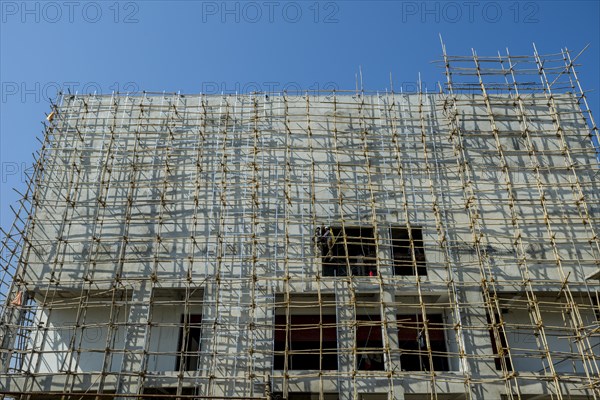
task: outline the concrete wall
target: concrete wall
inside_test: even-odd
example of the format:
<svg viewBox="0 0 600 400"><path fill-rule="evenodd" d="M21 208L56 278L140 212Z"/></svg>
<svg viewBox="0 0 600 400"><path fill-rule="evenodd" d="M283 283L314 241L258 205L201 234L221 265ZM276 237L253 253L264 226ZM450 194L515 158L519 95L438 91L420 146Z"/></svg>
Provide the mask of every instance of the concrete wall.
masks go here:
<svg viewBox="0 0 600 400"><path fill-rule="evenodd" d="M371 225L374 213L379 229L382 260L389 259L387 226L406 223L403 207L406 196L410 224L424 226L431 281L447 279L439 249L435 223L432 219L432 183L451 243L459 254L464 279L478 280L478 267L470 270L473 248L455 148L450 142L449 119L444 114L441 96L431 95L424 97L426 148L422 144L418 96L401 96L360 98L340 97L334 107L332 97L311 99L309 136L305 98L253 99L249 97L205 97L206 117L199 111L200 98L171 98L118 99L114 110L106 98L86 98L89 113L65 121L48 157L49 168L38 195L45 200L35 212L39 223L31 235L38 252L30 255L26 282L43 284L50 276L68 282L112 280L116 273L128 279L155 273L164 279L177 279L189 269L195 278L214 275L244 276L254 267L263 275L281 274L282 234L285 225L289 241L286 247L288 273L297 278L311 278L320 269L310 240L316 223L337 224L343 217L348 226ZM596 269L594 248L587 243L592 236L581 215L586 212L597 218L598 191L591 172L597 164L589 139L570 97L559 98L562 109L572 112L573 120L565 118L566 139L587 203L578 206L579 193L569 185L574 176L561 152L562 141L550 132L555 131L544 99L527 99L532 144L538 153L528 154L519 119L509 99L494 109L509 175L502 171L495 140L480 98L463 97L459 103L466 161L469 165L486 247L497 279L511 281L517 276L511 269L518 256L505 181L510 178L521 235L533 279L560 280L540 201L543 194L559 256L563 257L565 272L579 279ZM71 101L65 111L81 112L83 99ZM252 265L246 256L255 246L258 261ZM426 173L425 149L432 172ZM260 115L256 125L251 121L255 111ZM182 112L177 116L171 111L176 105ZM257 239L254 244L247 239L254 233ZM195 257L192 269L188 257ZM77 174L70 166L79 165ZM147 105L142 114L139 104Z"/></svg>

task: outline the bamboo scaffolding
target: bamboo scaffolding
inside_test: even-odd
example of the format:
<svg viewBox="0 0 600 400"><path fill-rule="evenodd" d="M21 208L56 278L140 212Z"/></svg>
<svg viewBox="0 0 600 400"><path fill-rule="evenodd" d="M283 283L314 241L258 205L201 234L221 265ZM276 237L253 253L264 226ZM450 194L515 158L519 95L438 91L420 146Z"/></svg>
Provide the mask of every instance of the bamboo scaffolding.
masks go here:
<svg viewBox="0 0 600 400"><path fill-rule="evenodd" d="M0 398L110 398L291 399L307 393L320 400L341 399L461 398L465 399L600 398L599 285L587 278L600 268L598 158L592 141L600 138L576 69L580 55L566 50L541 56L534 46L533 55L462 56L448 55L442 42L442 64L446 81L439 93L426 93L419 76L416 94L367 92L357 80L357 90L205 95L154 93L99 95L62 95L53 107L27 186L15 211L15 223L2 233L0 285Z"/></svg>

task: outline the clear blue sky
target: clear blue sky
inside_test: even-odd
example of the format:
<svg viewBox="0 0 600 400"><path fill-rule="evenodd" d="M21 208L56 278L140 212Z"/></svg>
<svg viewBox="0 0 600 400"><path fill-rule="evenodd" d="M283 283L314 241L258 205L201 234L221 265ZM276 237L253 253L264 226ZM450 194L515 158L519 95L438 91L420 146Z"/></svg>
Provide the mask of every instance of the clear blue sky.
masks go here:
<svg viewBox="0 0 600 400"><path fill-rule="evenodd" d="M2 1L0 28L0 79L2 86L0 117L0 158L2 169L0 184L0 223L5 229L12 221L9 205L15 203L17 196L12 188L24 189L22 172L32 161L32 154L40 145L34 138L41 135L44 113L49 111L48 96L54 96L59 86L80 92L142 90L192 93L205 92L327 88L354 89L356 71L362 66L365 90L383 90L389 87L389 73L393 73L396 89L413 90L419 71L425 85L433 90L438 80L444 80L443 71L430 62L441 57L438 33L442 33L449 53L469 55L473 47L481 55L495 55L509 46L511 54L532 54L532 41L541 53L554 53L565 47L578 51L589 43L590 47L579 60L584 65L578 69L585 89L590 90L589 98L595 117L599 120L600 10L598 1L459 1L455 2L391 1L258 1L254 2L190 1Z"/></svg>

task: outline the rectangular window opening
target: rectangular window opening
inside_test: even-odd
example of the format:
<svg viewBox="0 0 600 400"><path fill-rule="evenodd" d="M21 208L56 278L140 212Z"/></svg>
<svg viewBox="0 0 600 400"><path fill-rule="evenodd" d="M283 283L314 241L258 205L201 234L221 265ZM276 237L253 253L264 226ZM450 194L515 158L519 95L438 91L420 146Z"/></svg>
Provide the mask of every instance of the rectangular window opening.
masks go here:
<svg viewBox="0 0 600 400"><path fill-rule="evenodd" d="M359 315L356 317L357 321L356 341L357 355L357 370L366 371L370 370L377 371L381 371L385 370L382 333L382 324L380 316L371 314L372 315Z"/></svg>
<svg viewBox="0 0 600 400"><path fill-rule="evenodd" d="M323 268L322 272L323 276L347 276L350 274L356 276L377 276L376 251L377 248L374 235L374 229L371 227L338 227L322 226L316 229L316 240L320 248Z"/></svg>
<svg viewBox="0 0 600 400"><path fill-rule="evenodd" d="M282 371L285 367L286 357L288 370L337 370L337 340L336 319L335 315L291 315L289 327L286 321L286 315L276 315L275 349L274 368ZM287 357L286 356L286 335L288 343Z"/></svg>
<svg viewBox="0 0 600 400"><path fill-rule="evenodd" d="M426 261L423 240L422 227L411 227L409 236L409 229L405 227L391 227L392 254L394 271L395 276L407 276L412 275L427 276ZM412 246L410 238L412 235Z"/></svg>
<svg viewBox="0 0 600 400"><path fill-rule="evenodd" d="M179 331L178 350L178 354L176 361L175 369L180 371L180 366L183 371L194 371L199 369L199 365L200 357L199 357L201 338L201 330L202 314L188 314L187 322L184 314L181 318L181 326Z"/></svg>
<svg viewBox="0 0 600 400"><path fill-rule="evenodd" d="M506 340L505 334L504 327L500 322L501 320L499 315L496 313L494 314L497 327L498 334L502 348L503 357L508 371L512 371L512 364L509 356L508 355L508 346ZM502 358L499 351L496 338L494 334L494 327L491 320L490 313L486 310L486 317L489 327L489 333L493 352L494 356L495 368L500 371L503 370L502 365Z"/></svg>
<svg viewBox="0 0 600 400"><path fill-rule="evenodd" d="M286 398L282 393L272 393L272 400L321 400L319 399L328 400L338 400L340 396L336 393L321 393L323 394L315 393L289 393Z"/></svg>
<svg viewBox="0 0 600 400"><path fill-rule="evenodd" d="M441 314L427 314L428 321L427 332L425 330L425 326L422 315L410 314L412 315L397 315L398 334L399 342L401 367L403 371L429 371L432 365L435 371L449 371L448 356L445 339L443 318ZM427 339L426 334L428 335L431 352L431 357L427 347Z"/></svg>
<svg viewBox="0 0 600 400"><path fill-rule="evenodd" d="M274 356L274 369L283 370L338 370L337 324L336 319L335 296L322 294L320 302L316 294L303 293L291 296L287 306L280 306L275 309ZM284 304L284 296L278 295L278 304Z"/></svg>
<svg viewBox="0 0 600 400"><path fill-rule="evenodd" d="M165 387L144 387L142 393L141 399L146 400L168 400L172 399L176 396L177 392L177 388ZM195 389L192 387L183 387L181 391L181 395L189 396L197 394ZM151 395L149 396L143 396L145 395Z"/></svg>

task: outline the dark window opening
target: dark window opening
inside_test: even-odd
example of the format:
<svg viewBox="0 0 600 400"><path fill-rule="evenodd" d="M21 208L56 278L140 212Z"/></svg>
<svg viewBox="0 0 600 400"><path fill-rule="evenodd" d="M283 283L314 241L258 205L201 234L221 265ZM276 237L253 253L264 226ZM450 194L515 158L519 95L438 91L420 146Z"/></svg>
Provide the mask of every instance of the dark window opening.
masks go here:
<svg viewBox="0 0 600 400"><path fill-rule="evenodd" d="M177 394L177 388L167 387L144 387L142 394L141 399L146 400L172 400ZM191 387L183 387L181 390L181 395L187 396L191 396L197 394L195 388ZM143 396L148 395L150 396Z"/></svg>
<svg viewBox="0 0 600 400"><path fill-rule="evenodd" d="M337 357L337 338L336 319L335 315L290 315L290 322L288 326L285 315L276 315L275 320L275 344L274 369L281 370L285 369L286 355L285 349L287 337L288 346L287 357L287 369L292 370L337 370L338 366Z"/></svg>
<svg viewBox="0 0 600 400"><path fill-rule="evenodd" d="M323 269L323 276L347 276L350 274L357 276L377 276L376 257L376 246L373 228L357 227L334 227L322 226L316 229L316 240L321 250L321 254Z"/></svg>
<svg viewBox="0 0 600 400"><path fill-rule="evenodd" d="M382 330L381 320L368 315L358 315L357 320L356 344L357 350L357 370L385 370L383 349Z"/></svg>
<svg viewBox="0 0 600 400"><path fill-rule="evenodd" d="M429 371L432 365L435 371L449 371L448 360L442 315L427 315L428 320L427 333L424 325L422 315L397 315L399 346L401 353L400 358L402 371ZM427 346L427 339L426 334L428 334L431 351L431 358Z"/></svg>
<svg viewBox="0 0 600 400"><path fill-rule="evenodd" d="M182 316L181 321L181 326L179 334L178 349L179 353L176 359L176 370L179 370L181 365L184 371L194 371L199 369L199 363L200 359L199 355L200 347L202 314L190 314L187 321L185 321L185 315Z"/></svg>
<svg viewBox="0 0 600 400"><path fill-rule="evenodd" d="M398 276L405 276L412 275L427 276L426 263L423 241L422 228L418 227L411 227L409 236L409 229L398 227L391 227L392 251L394 270L394 274ZM412 241L413 245L411 246L410 236L412 236ZM413 257L414 250L414 259Z"/></svg>
<svg viewBox="0 0 600 400"><path fill-rule="evenodd" d="M598 294L598 292L596 292L596 298L592 297L592 301L591 305L592 305L596 322L596 323L600 322L600 298ZM598 278L600 284L600 275Z"/></svg>
<svg viewBox="0 0 600 400"><path fill-rule="evenodd" d="M287 397L283 397L283 393L272 393L272 400L320 400L321 398L325 400L338 400L340 396L336 393L321 393L323 394L315 393L289 393Z"/></svg>
<svg viewBox="0 0 600 400"><path fill-rule="evenodd" d="M500 323L501 319L497 313L494 314L497 327L497 331L500 341L502 348L502 352L505 364L508 371L512 371L512 364L510 358L508 354L508 347L505 335L504 327ZM502 357L500 353L497 345L497 341L494 333L494 329L489 312L486 312L486 317L489 327L489 332L492 348L493 353L495 356L494 361L496 370L502 370Z"/></svg>

